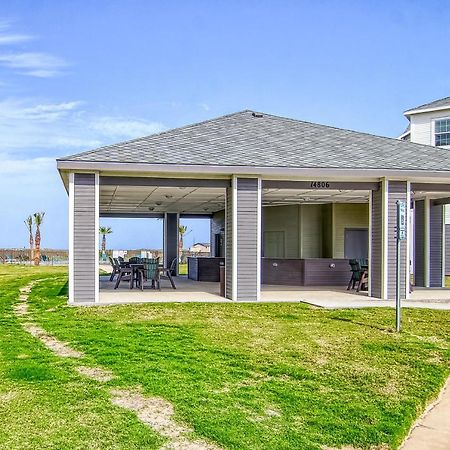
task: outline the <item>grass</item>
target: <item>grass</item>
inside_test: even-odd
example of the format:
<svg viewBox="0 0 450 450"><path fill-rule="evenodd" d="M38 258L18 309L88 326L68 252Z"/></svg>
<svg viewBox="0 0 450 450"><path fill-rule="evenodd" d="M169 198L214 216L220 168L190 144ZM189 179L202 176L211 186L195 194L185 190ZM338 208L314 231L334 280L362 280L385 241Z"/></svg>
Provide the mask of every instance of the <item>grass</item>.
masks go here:
<svg viewBox="0 0 450 450"><path fill-rule="evenodd" d="M178 267L178 274L181 275L187 275L188 273L187 263L180 263Z"/></svg>
<svg viewBox="0 0 450 450"><path fill-rule="evenodd" d="M34 277L51 277L36 286L30 297L30 312L42 327L86 354L86 362L110 369L118 377L110 384L125 387L142 386L146 394L162 396L174 405L177 417L193 428L196 434L231 449L316 449L349 445L362 448L396 448L425 404L437 395L449 373L450 313L446 311L407 309L403 311L403 332L399 335L393 332L394 313L391 309L324 310L296 304L155 304L84 308L67 307L65 290L66 276L61 269L46 269L0 267L0 298L2 327L5 331L0 334L0 396L13 396L8 402L0 401L0 448L15 448L58 448L63 441L66 448L155 448L162 442L152 431L140 424L133 415L110 405L106 389L75 374L71 362L58 359L23 332L12 312L11 306L17 299L18 287Z"/></svg>

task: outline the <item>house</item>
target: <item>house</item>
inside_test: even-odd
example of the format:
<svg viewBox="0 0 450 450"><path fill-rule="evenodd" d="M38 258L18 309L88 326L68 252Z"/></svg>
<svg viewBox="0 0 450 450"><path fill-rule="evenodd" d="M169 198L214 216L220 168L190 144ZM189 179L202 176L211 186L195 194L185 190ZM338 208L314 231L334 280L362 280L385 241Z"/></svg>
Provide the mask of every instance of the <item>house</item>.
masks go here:
<svg viewBox="0 0 450 450"><path fill-rule="evenodd" d="M450 201L450 161L448 149L362 133L246 110L203 122L57 159L57 166L69 196L69 301L75 305L100 301L98 270L97 233L100 217L159 218L164 219L164 261L178 258L178 226L180 218L209 218L211 225L211 255L225 257L225 296L232 300L258 301L268 284L285 284L299 289L303 286L346 286L349 275L348 258L368 258L369 295L382 299L394 299L396 287L396 218L398 201L406 206L406 240L400 242L400 294L404 299L410 296L410 248L414 248L413 268L416 286L427 288L444 286L444 251L443 205Z"/></svg>
<svg viewBox="0 0 450 450"><path fill-rule="evenodd" d="M210 243L201 243L197 242L199 243L194 243L189 249L190 252L195 253L209 253L210 251Z"/></svg>
<svg viewBox="0 0 450 450"><path fill-rule="evenodd" d="M409 123L407 128L399 138L405 140L416 143L446 148L450 149L450 96L415 107L404 112L405 117L408 119ZM446 258L445 271L446 275L450 275L450 207L446 206L444 209L445 221L445 248Z"/></svg>

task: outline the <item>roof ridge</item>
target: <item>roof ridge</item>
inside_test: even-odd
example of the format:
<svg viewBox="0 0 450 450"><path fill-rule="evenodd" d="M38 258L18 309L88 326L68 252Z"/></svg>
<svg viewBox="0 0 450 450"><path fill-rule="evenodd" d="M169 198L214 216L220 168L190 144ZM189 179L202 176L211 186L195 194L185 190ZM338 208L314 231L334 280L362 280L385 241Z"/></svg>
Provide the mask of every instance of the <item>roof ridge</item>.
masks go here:
<svg viewBox="0 0 450 450"><path fill-rule="evenodd" d="M247 112L253 112L253 110L245 109L243 110L226 114L208 119L198 122L184 125L177 127L161 131L156 133L135 138L123 141L105 145L98 147L94 149L87 150L71 155L55 159L57 160L55 161L64 160L73 156L87 155L93 152L105 149L111 146L119 146L132 143L147 138L160 136L171 132L176 131L182 130L188 128L206 124L217 120L226 118Z"/></svg>
<svg viewBox="0 0 450 450"><path fill-rule="evenodd" d="M297 119L292 118L284 116L269 114L262 112L264 115L276 118L279 118L291 121L298 122L321 127L325 128L329 128L340 131L345 131L353 134L362 135L373 137L381 139L385 139L390 141L394 141L398 142L400 140L395 137L383 136L361 131L352 130L347 128L342 128L334 126L313 122ZM408 141L408 144L412 144L421 148L425 147L430 148L428 147L437 148L434 146L427 145ZM405 142L404 140L400 142Z"/></svg>

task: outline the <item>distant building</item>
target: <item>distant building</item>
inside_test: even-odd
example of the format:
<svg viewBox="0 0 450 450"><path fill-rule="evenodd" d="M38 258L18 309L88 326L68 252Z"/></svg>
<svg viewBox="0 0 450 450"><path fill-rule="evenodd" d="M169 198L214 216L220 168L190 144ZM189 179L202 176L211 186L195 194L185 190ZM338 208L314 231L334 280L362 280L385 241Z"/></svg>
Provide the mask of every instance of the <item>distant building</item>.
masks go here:
<svg viewBox="0 0 450 450"><path fill-rule="evenodd" d="M195 253L209 253L210 251L210 243L194 243L189 249L190 252Z"/></svg>
<svg viewBox="0 0 450 450"><path fill-rule="evenodd" d="M408 126L399 138L400 139L415 143L450 149L450 97L446 97L415 107L404 112L404 116L409 120ZM445 236L445 254L443 258L445 267L445 274L450 276L450 205L445 203L444 208Z"/></svg>

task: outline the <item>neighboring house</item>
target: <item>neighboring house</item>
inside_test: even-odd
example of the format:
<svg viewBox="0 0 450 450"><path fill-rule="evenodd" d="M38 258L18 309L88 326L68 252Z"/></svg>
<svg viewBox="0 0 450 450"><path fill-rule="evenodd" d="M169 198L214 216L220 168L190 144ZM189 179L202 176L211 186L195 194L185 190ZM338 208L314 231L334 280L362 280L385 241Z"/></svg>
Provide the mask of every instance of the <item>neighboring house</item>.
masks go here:
<svg viewBox="0 0 450 450"><path fill-rule="evenodd" d="M408 110L404 112L405 117L409 120L408 126L399 139L405 140L416 143L446 148L450 149L450 97L446 97ZM450 274L450 208L447 204L444 209L445 221L445 271L447 275Z"/></svg>
<svg viewBox="0 0 450 450"><path fill-rule="evenodd" d="M383 299L394 299L396 287L396 214L398 201L405 202L408 218L414 214L414 230L407 219L407 240L400 243L400 296L409 297L410 240L414 241L415 284L424 287L442 287L444 282L443 207L450 195L450 154L448 148L420 144L357 132L247 110L191 125L58 159L57 166L69 197L69 302L81 304L100 301L98 270L98 226L100 217L157 218L164 220L164 261L178 260L179 222L181 218L209 218L211 222L211 255L225 257L225 296L233 300L258 301L265 284L286 284L292 286L345 286L349 277L348 258L369 258L369 295Z"/></svg>
<svg viewBox="0 0 450 450"><path fill-rule="evenodd" d="M210 251L210 243L194 243L189 249L190 252L195 253L209 253Z"/></svg>

